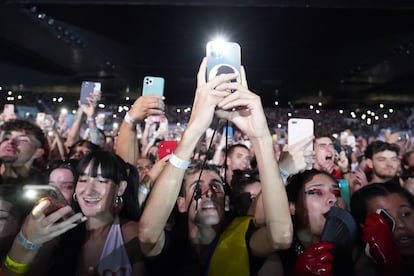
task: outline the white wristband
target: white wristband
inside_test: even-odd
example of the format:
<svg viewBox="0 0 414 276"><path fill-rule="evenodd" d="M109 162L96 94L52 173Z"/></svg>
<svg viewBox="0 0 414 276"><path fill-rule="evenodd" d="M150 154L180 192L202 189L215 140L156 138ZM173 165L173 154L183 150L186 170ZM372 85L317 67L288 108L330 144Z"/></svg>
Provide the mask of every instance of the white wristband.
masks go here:
<svg viewBox="0 0 414 276"><path fill-rule="evenodd" d="M174 167L185 170L187 169L190 163L190 161L186 161L179 158L175 155L172 153L169 157L169 161Z"/></svg>
<svg viewBox="0 0 414 276"><path fill-rule="evenodd" d="M127 123L132 126L135 126L139 123L135 121L129 116L128 112L127 111L124 118L124 119L126 123Z"/></svg>
<svg viewBox="0 0 414 276"><path fill-rule="evenodd" d="M142 185L139 185L139 192L145 195L148 195L150 191L150 189Z"/></svg>
<svg viewBox="0 0 414 276"><path fill-rule="evenodd" d="M29 250L35 250L40 248L41 246L42 248L42 244L33 242L29 240L23 235L22 231L20 231L16 237L18 242L25 248Z"/></svg>

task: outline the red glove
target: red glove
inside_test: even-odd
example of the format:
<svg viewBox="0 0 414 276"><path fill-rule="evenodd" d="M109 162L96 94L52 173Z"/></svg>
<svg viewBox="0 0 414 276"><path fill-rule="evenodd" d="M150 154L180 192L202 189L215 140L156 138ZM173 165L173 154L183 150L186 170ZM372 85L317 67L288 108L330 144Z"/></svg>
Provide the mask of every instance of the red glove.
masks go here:
<svg viewBox="0 0 414 276"><path fill-rule="evenodd" d="M329 250L333 248L333 244L328 242L319 242L307 248L303 253L299 255L295 265L293 275L296 276L317 275L321 275L328 276L333 275L332 268L333 256Z"/></svg>
<svg viewBox="0 0 414 276"><path fill-rule="evenodd" d="M402 261L400 253L398 248L394 240L394 237L391 228L382 216L376 213L371 213L366 219L365 224L362 229L363 233L363 240L369 247L367 254L368 254L380 265L382 269L398 270L402 265Z"/></svg>

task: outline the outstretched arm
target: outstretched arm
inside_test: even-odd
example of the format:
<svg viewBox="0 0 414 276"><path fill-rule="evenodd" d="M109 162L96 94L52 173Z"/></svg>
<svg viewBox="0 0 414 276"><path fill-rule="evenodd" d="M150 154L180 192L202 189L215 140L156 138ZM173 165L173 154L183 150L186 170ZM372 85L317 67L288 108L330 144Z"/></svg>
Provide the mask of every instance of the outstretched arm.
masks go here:
<svg viewBox="0 0 414 276"><path fill-rule="evenodd" d="M143 253L147 256L154 256L160 253L164 245L165 240L164 227L175 204L179 193L184 176L185 169L177 167L170 162L166 164L164 169L156 180L148 199L140 220L138 235ZM189 161L198 142L212 122L216 105L229 92L218 91L213 88L220 84L234 79L234 74L221 75L206 83L205 81L206 59L204 59L200 66L197 78L197 86L190 119L187 128L184 133L174 152L174 156L185 161Z"/></svg>
<svg viewBox="0 0 414 276"><path fill-rule="evenodd" d="M137 131L136 124L143 121L147 117L151 115L156 115L163 114L165 106L162 96L152 95L146 95L140 97L136 99L130 110L126 114L126 119L124 119L121 125L118 137L117 145L116 149L116 153L127 162L131 164L135 164L136 160L139 156L138 142L137 137Z"/></svg>
<svg viewBox="0 0 414 276"><path fill-rule="evenodd" d="M293 228L285 188L279 172L279 168L273 153L273 143L267 123L260 97L252 92L248 90L244 70L243 68L242 73L242 83L223 83L215 89L233 92L219 103L216 113L219 117L229 120L235 124L239 129L249 137L255 152L262 188L261 194L265 219L265 225L257 230L252 236L249 242L250 247L254 255L259 257L269 255L275 250L288 248L290 246L293 234Z"/></svg>

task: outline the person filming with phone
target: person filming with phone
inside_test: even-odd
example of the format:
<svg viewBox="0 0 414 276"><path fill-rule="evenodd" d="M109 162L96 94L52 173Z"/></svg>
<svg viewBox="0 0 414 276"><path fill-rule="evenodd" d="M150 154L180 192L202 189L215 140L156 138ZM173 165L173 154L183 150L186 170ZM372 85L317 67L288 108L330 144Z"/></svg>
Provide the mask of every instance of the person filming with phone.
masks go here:
<svg viewBox="0 0 414 276"><path fill-rule="evenodd" d="M414 196L404 188L389 182L383 183L375 183L369 184L356 191L351 198L351 212L357 223L361 228L361 234L360 239L361 247L365 247L365 253L371 258L377 269L378 275L414 275Z"/></svg>

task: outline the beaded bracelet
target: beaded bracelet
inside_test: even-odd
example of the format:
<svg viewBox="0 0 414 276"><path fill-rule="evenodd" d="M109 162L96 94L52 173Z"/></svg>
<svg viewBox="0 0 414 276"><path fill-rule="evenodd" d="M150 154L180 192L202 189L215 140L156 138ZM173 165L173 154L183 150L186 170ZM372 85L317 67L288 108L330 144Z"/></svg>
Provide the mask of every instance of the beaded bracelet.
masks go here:
<svg viewBox="0 0 414 276"><path fill-rule="evenodd" d="M129 116L128 111L125 115L124 119L126 123L127 123L132 126L135 126L139 123L135 121Z"/></svg>
<svg viewBox="0 0 414 276"><path fill-rule="evenodd" d="M26 238L23 234L21 230L17 236L17 241L25 248L30 250L34 250L39 249L42 245L43 244L33 242L27 239Z"/></svg>
<svg viewBox="0 0 414 276"><path fill-rule="evenodd" d="M5 268L6 268L12 272L16 273L17 274L23 274L27 273L30 268L30 264L26 264L18 263L16 262L7 255L5 259L4 264Z"/></svg>
<svg viewBox="0 0 414 276"><path fill-rule="evenodd" d="M189 161L182 160L172 153L169 157L169 161L174 167L185 170L187 169L190 163Z"/></svg>

